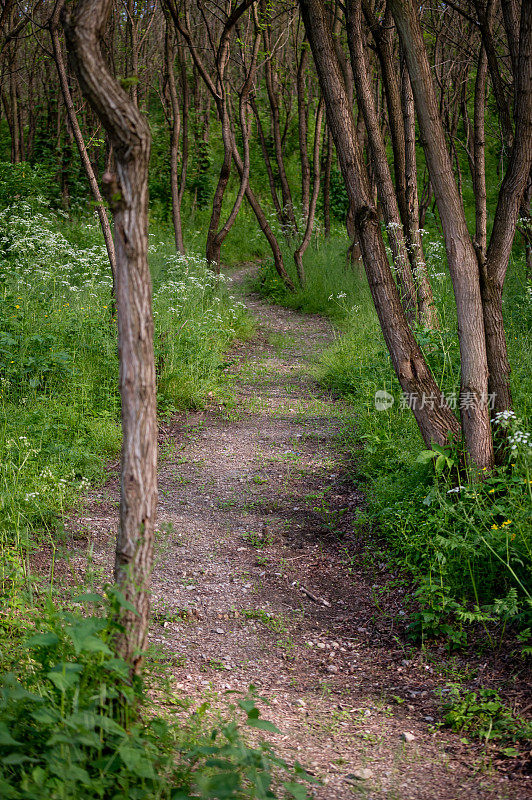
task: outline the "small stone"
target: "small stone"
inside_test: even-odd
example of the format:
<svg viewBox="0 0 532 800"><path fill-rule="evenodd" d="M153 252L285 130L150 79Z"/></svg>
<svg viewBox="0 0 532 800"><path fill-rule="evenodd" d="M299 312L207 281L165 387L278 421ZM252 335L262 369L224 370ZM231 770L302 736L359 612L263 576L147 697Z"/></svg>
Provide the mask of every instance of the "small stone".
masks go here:
<svg viewBox="0 0 532 800"><path fill-rule="evenodd" d="M326 671L332 674L334 674L338 673L338 666L334 665L335 664L331 664L326 667Z"/></svg>
<svg viewBox="0 0 532 800"><path fill-rule="evenodd" d="M401 739L407 743L411 743L415 740L415 736L410 732L406 731L401 734Z"/></svg>
<svg viewBox="0 0 532 800"><path fill-rule="evenodd" d="M316 646L320 649L322 650L326 649L326 647L325 643L321 642L318 642Z"/></svg>
<svg viewBox="0 0 532 800"><path fill-rule="evenodd" d="M359 768L350 773L346 777L346 781L349 783L353 783L357 781L365 781L371 779L373 776L372 770L368 768Z"/></svg>
<svg viewBox="0 0 532 800"><path fill-rule="evenodd" d="M429 722L429 723L434 722L434 717L430 716L425 716L423 717L424 721Z"/></svg>
<svg viewBox="0 0 532 800"><path fill-rule="evenodd" d="M221 628L216 628L216 633L222 635L224 634L224 630Z"/></svg>

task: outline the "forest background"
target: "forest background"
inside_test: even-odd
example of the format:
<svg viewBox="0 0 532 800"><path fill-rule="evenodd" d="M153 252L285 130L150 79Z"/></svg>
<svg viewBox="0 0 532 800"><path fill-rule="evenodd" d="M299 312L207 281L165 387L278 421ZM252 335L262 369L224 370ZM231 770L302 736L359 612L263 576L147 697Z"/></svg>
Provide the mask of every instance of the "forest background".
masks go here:
<svg viewBox="0 0 532 800"><path fill-rule="evenodd" d="M450 648L499 646L506 636L523 659L532 652L530 567L532 540L531 405L532 231L530 217L532 147L530 21L525 2L467 2L422 7L420 20L433 94L425 92L409 47L408 3L251 3L128 3L111 8L102 49L110 72L149 123L149 261L153 285L154 341L159 419L231 394L224 376L224 355L235 339L252 336L253 325L241 302L227 291L220 265L258 264L254 288L273 302L332 317L340 333L336 344L319 358L315 375L352 408L353 480L363 487L368 502L359 519L360 531L378 532L379 551L399 564L412 586L411 637L420 642L442 636ZM0 226L1 506L3 669L29 687L48 681L61 699L79 688L76 670L53 672L49 655L87 659L87 695L99 682L115 616L94 621L86 651L68 631L73 611L55 603L50 589L45 631L34 633L43 609L30 558L43 541L63 547L67 514L91 487L105 480L107 465L122 447L110 226L112 221L114 153L110 138L77 82L74 60L69 63L63 28L69 7L62 3L17 4L4 0L1 10ZM500 352L493 404L478 402L488 387L488 370L469 366L484 334L466 324L475 315L459 300L472 294L460 275L482 275L486 263L488 276L482 289L489 360L490 343L486 309L501 289L503 322L492 337L506 340L510 373ZM436 106L448 186L439 187L423 102L432 98ZM4 791L16 797L22 773L47 796L50 756L45 777L14 760L6 770ZM156 775L140 757L145 729L117 772L125 787L136 769L152 787ZM336 105L317 51L326 33L342 96ZM4 690L5 725L23 717L25 700ZM422 372L418 386L409 384L400 365L407 348ZM489 278L489 264L495 261L505 239L502 280ZM361 161L352 174L342 137L345 133ZM351 117L344 128L333 112L344 101ZM463 216L471 241L450 223ZM110 588L111 609L126 600ZM444 201L455 192L460 201L450 212ZM373 245L365 231L366 216L374 224ZM385 253L381 275L368 270ZM43 583L53 587L53 564ZM116 685L126 680L116 665ZM354 186L351 174L366 176Z"/></svg>

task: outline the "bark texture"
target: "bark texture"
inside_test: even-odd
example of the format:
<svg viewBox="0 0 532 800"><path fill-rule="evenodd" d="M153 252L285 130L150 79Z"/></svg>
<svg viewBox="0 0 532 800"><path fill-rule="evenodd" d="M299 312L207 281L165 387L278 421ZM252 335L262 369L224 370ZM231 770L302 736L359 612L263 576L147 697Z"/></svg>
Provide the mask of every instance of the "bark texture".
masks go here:
<svg viewBox="0 0 532 800"><path fill-rule="evenodd" d="M488 402L488 373L482 302L480 290L479 269L475 251L469 235L463 206L455 179L436 98L430 67L417 12L411 0L390 0L390 5L399 34L411 81L425 155L443 229L448 261L456 303L461 361L461 395L469 399L468 405L461 408L462 427L468 451L474 463L480 468L492 468L494 459Z"/></svg>
<svg viewBox="0 0 532 800"><path fill-rule="evenodd" d="M119 588L137 613L121 607L118 618L123 630L117 636L117 648L120 655L130 663L133 671L140 670L142 651L145 645L149 618L149 587L152 567L153 541L157 500L157 448L156 393L151 302L151 282L147 259L148 169L150 150L150 135L147 123L134 102L110 74L101 51L101 41L112 5L112 0L78 0L70 16L64 19L67 46L85 97L106 129L115 154L116 175L105 175L115 222L115 245L117 264L117 304L123 439L121 467L120 516L115 563L115 578Z"/></svg>

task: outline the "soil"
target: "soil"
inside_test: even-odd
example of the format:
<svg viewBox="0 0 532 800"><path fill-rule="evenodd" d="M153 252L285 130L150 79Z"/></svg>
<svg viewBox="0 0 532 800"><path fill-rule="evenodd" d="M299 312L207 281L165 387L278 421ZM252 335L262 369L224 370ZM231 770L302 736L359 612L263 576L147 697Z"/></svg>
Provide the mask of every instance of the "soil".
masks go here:
<svg viewBox="0 0 532 800"><path fill-rule="evenodd" d="M437 690L448 691L448 681L459 680L473 688L500 674L500 663L486 658L471 669L458 659L413 648L405 636L407 585L388 563L380 543L359 519L366 500L342 443L353 420L348 407L319 387L311 372L317 358L337 335L328 320L276 307L251 294L244 300L257 325L254 340L235 346L225 364L226 390L203 411L179 416L161 430L159 528L153 582L153 620L150 637L152 656L167 674L170 689L199 706L207 696L223 698L227 690L245 690L252 684L271 702L261 713L282 731L267 737L287 760L298 760L323 782L313 793L322 800L346 800L358 795L368 800L457 800L464 797L522 800L532 796L532 787L522 763L497 756L499 750L461 741L461 736L438 726L442 706ZM87 580L87 551L81 540L88 535L91 571L96 580L111 575L117 516L118 483L116 471L105 488L91 496L84 516L75 519L79 548L69 567L81 580ZM236 285L246 274L243 270L234 276Z"/></svg>

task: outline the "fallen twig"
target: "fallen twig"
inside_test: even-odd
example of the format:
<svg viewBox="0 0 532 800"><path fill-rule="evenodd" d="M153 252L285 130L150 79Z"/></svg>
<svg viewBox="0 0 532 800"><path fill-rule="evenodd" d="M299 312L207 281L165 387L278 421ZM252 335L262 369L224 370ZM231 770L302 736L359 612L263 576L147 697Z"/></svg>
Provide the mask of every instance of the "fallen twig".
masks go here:
<svg viewBox="0 0 532 800"><path fill-rule="evenodd" d="M328 601L314 594L304 587L300 586L301 591L312 600L329 608L331 605Z"/></svg>

